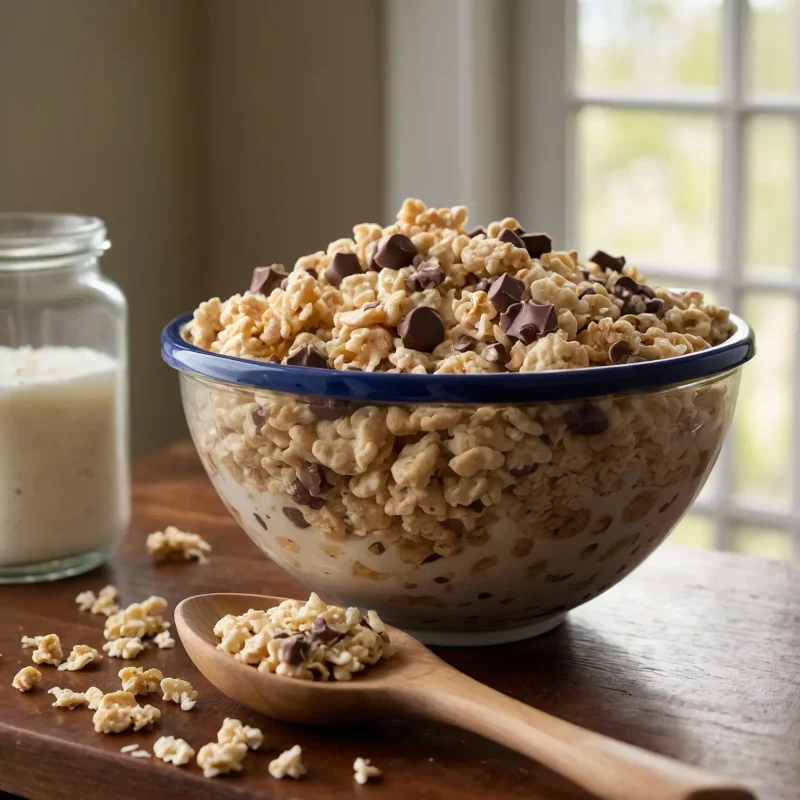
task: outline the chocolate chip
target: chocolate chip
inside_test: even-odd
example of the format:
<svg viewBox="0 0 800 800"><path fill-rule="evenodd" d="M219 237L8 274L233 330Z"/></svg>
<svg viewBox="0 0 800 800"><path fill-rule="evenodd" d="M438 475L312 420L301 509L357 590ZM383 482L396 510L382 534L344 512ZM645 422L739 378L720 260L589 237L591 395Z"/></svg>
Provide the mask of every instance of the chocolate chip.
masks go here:
<svg viewBox="0 0 800 800"><path fill-rule="evenodd" d="M267 524L264 520L259 514L254 512L254 517L259 524L265 531L268 530Z"/></svg>
<svg viewBox="0 0 800 800"><path fill-rule="evenodd" d="M523 282L506 273L492 284L488 292L488 297L496 309L501 312L506 311L511 305L521 302L525 287Z"/></svg>
<svg viewBox="0 0 800 800"><path fill-rule="evenodd" d="M374 301L366 303L362 306L362 310L369 310L377 307L381 304L377 301Z"/></svg>
<svg viewBox="0 0 800 800"><path fill-rule="evenodd" d="M446 276L440 265L435 261L429 261L421 263L418 267L417 271L407 278L406 283L406 288L411 292L435 288L444 282Z"/></svg>
<svg viewBox="0 0 800 800"><path fill-rule="evenodd" d="M260 431L266 421L266 418L263 409L257 405L251 413L251 418L254 425L257 431Z"/></svg>
<svg viewBox="0 0 800 800"><path fill-rule="evenodd" d="M588 287L580 293L579 298L580 299L581 299L586 296L592 295L596 295L597 294L594 288L592 287Z"/></svg>
<svg viewBox="0 0 800 800"><path fill-rule="evenodd" d="M282 290L286 290L288 286L288 284L289 278L287 277L281 281L280 285L280 289Z"/></svg>
<svg viewBox="0 0 800 800"><path fill-rule="evenodd" d="M525 229L520 226L518 226L518 227L514 229L514 231L517 235L521 236L525 234L526 233Z"/></svg>
<svg viewBox="0 0 800 800"><path fill-rule="evenodd" d="M289 638L290 633L289 635L288 633L283 631L279 631L271 638L276 639L284 639Z"/></svg>
<svg viewBox="0 0 800 800"><path fill-rule="evenodd" d="M437 310L424 306L420 306L413 309L407 314L398 327L398 332L405 347L424 352L432 352L436 346L444 340L444 326L442 318Z"/></svg>
<svg viewBox="0 0 800 800"><path fill-rule="evenodd" d="M597 435L603 433L608 427L609 423L608 418L604 411L597 406L590 403L584 403L583 405L567 413L564 418L564 421L571 432L580 435Z"/></svg>
<svg viewBox="0 0 800 800"><path fill-rule="evenodd" d="M312 623L310 632L312 640L320 642L325 645L330 645L337 641L342 635L330 627L322 616L318 616Z"/></svg>
<svg viewBox="0 0 800 800"><path fill-rule="evenodd" d="M538 469L538 464L532 464L524 466L510 469L509 474L516 478L524 477L528 476L534 473Z"/></svg>
<svg viewBox="0 0 800 800"><path fill-rule="evenodd" d="M374 260L380 268L386 268L396 270L412 264L414 256L419 252L409 237L399 233L392 235L379 246L374 256Z"/></svg>
<svg viewBox="0 0 800 800"><path fill-rule="evenodd" d="M376 555L382 555L385 551L385 546L380 542L375 542L369 546L368 549L370 552Z"/></svg>
<svg viewBox="0 0 800 800"><path fill-rule="evenodd" d="M309 403L309 408L315 415L319 419L330 421L339 419L346 415L351 409L351 405L346 401L341 400L334 398L325 398L318 401Z"/></svg>
<svg viewBox="0 0 800 800"><path fill-rule="evenodd" d="M645 309L646 313L655 314L659 319L663 318L665 311L665 304L663 299L656 298L654 299L650 299L646 304Z"/></svg>
<svg viewBox="0 0 800 800"><path fill-rule="evenodd" d="M618 341L610 347L608 353L610 361L614 364L620 364L626 361L628 355L631 353L629 344L625 341Z"/></svg>
<svg viewBox="0 0 800 800"><path fill-rule="evenodd" d="M307 506L313 509L320 509L325 503L324 498L313 496L306 486L299 480L295 480L290 483L287 488L287 494L296 504Z"/></svg>
<svg viewBox="0 0 800 800"><path fill-rule="evenodd" d="M296 508L287 506L282 508L282 511L285 517L291 521L294 525L301 529L310 528L310 524L305 519L302 512Z"/></svg>
<svg viewBox="0 0 800 800"><path fill-rule="evenodd" d="M590 260L599 266L604 269L621 272L626 262L626 260L624 256L615 257L603 251L598 250L591 256Z"/></svg>
<svg viewBox="0 0 800 800"><path fill-rule="evenodd" d="M293 365L309 367L324 368L328 368L327 360L316 348L311 345L306 345L285 359L286 365Z"/></svg>
<svg viewBox="0 0 800 800"><path fill-rule="evenodd" d="M250 293L259 293L268 296L276 289L281 287L282 281L288 277L285 272L276 268L276 264L272 266L255 268L252 274L250 289Z"/></svg>
<svg viewBox="0 0 800 800"><path fill-rule="evenodd" d="M486 279L482 279L476 284L475 289L477 291L481 291L488 292L492 284L490 280Z"/></svg>
<svg viewBox="0 0 800 800"><path fill-rule="evenodd" d="M552 251L552 238L546 234L540 233L523 233L520 237L531 258L541 258L541 256Z"/></svg>
<svg viewBox="0 0 800 800"><path fill-rule="evenodd" d="M378 271L378 272L382 269L375 260L375 256L377 252L379 244L380 243L376 242L369 246L367 253L369 269L373 271Z"/></svg>
<svg viewBox="0 0 800 800"><path fill-rule="evenodd" d="M443 557L437 553L432 553L426 557L421 563L425 564L426 563L430 563L434 561L438 560Z"/></svg>
<svg viewBox="0 0 800 800"><path fill-rule="evenodd" d="M302 664L309 653L310 645L308 638L303 634L296 634L287 638L281 645L279 653L280 662L292 666L298 666Z"/></svg>
<svg viewBox="0 0 800 800"><path fill-rule="evenodd" d="M596 276L591 272L587 270L581 270L582 273L585 279L588 281L606 286L605 280L601 278Z"/></svg>
<svg viewBox="0 0 800 800"><path fill-rule="evenodd" d="M304 462L302 466L296 469L297 478L313 497L322 497L330 487L327 481L323 468L318 464Z"/></svg>
<svg viewBox="0 0 800 800"><path fill-rule="evenodd" d="M316 280L317 278L318 280L318 274L316 270L312 268L305 270L305 272Z"/></svg>
<svg viewBox="0 0 800 800"><path fill-rule="evenodd" d="M617 280L612 288L612 293L618 297L625 297L632 294L638 294L639 292L640 284L632 278L628 276L621 276Z"/></svg>
<svg viewBox="0 0 800 800"><path fill-rule="evenodd" d="M433 578L434 582L436 582L440 584L444 584L449 583L449 578L448 578L444 576L438 576Z"/></svg>
<svg viewBox="0 0 800 800"><path fill-rule="evenodd" d="M480 513L485 507L483 502L479 499L469 504L469 508L478 513Z"/></svg>
<svg viewBox="0 0 800 800"><path fill-rule="evenodd" d="M520 340L526 345L531 343L540 336L558 329L558 321L553 304L539 304L532 300L525 302L512 305L500 316L500 327L508 336Z"/></svg>
<svg viewBox="0 0 800 800"><path fill-rule="evenodd" d="M468 232L467 234L469 238L473 238L478 235L486 235L486 231L484 227L479 226Z"/></svg>
<svg viewBox="0 0 800 800"><path fill-rule="evenodd" d="M501 242L510 243L514 246L520 248L524 248L524 243L518 234L514 231L504 227L500 232L497 237Z"/></svg>
<svg viewBox="0 0 800 800"><path fill-rule="evenodd" d="M509 361L509 354L505 346L499 343L488 345L481 354L486 361L503 366Z"/></svg>
<svg viewBox="0 0 800 800"><path fill-rule="evenodd" d="M344 252L340 252L335 254L326 269L324 274L329 283L338 288L344 278L353 275L361 273L361 267L357 255L353 253Z"/></svg>
<svg viewBox="0 0 800 800"><path fill-rule="evenodd" d="M465 334L462 334L455 339L454 344L454 349L458 352L464 352L471 349L475 342L473 338Z"/></svg>

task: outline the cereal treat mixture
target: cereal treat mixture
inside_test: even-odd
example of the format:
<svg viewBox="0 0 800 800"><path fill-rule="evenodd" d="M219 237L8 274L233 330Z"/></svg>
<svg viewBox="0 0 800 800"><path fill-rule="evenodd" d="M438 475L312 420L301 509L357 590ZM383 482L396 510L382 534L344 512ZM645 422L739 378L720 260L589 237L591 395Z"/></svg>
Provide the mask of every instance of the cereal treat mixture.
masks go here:
<svg viewBox="0 0 800 800"><path fill-rule="evenodd" d="M509 401L486 405L371 403L247 389L183 377L184 400L194 439L209 476L241 525L271 558L324 594L364 608L378 608L391 623L410 628L448 631L514 627L555 616L603 592L640 563L659 544L691 502L713 464L730 421L738 374L724 374L690 384L619 395L550 403L509 390ZM289 273L279 265L257 268L248 293L202 303L183 332L188 342L214 353L292 366L348 371L350 381L366 380L351 371L449 375L466 383L469 374L497 374L514 386L513 373L592 368L601 377L603 367L680 357L724 343L735 330L727 309L714 306L699 292L653 287L623 256L598 251L582 261L575 251L554 250L550 236L526 231L511 217L468 231L466 208L429 209L418 200L407 200L393 225L360 224L352 235L298 260ZM248 636L242 625L225 634L223 648L238 654ZM240 657L250 663L263 662L267 643L256 639Z"/></svg>
<svg viewBox="0 0 800 800"><path fill-rule="evenodd" d="M134 603L108 617L105 625L104 634L106 639L111 640L122 638L138 638L153 637L170 627L170 623L166 622L162 616L168 604L165 599L157 596L153 596L140 603Z"/></svg>
<svg viewBox="0 0 800 800"><path fill-rule="evenodd" d="M32 657L33 663L57 666L63 661L63 653L59 637L55 634L49 634L44 636L28 637L23 636L22 641L23 647L35 647Z"/></svg>
<svg viewBox="0 0 800 800"><path fill-rule="evenodd" d="M122 637L106 642L103 646L103 650L112 658L119 658L127 660L133 660L146 648L139 637Z"/></svg>
<svg viewBox="0 0 800 800"><path fill-rule="evenodd" d="M246 744L250 750L257 750L263 743L263 735L260 729L244 725L238 719L226 718L217 736L217 740L219 744L232 743L239 743Z"/></svg>
<svg viewBox="0 0 800 800"><path fill-rule="evenodd" d="M195 756L195 752L185 740L171 736L162 736L153 744L153 752L156 757L167 763L171 763L177 766L185 765Z"/></svg>
<svg viewBox="0 0 800 800"><path fill-rule="evenodd" d="M158 692L163 679L163 675L161 671L155 668L144 670L140 667L125 667L118 672L118 676L122 683L122 690L137 695L145 695Z"/></svg>
<svg viewBox="0 0 800 800"><path fill-rule="evenodd" d="M243 767L243 761L248 751L247 745L240 743L219 743L213 742L203 745L197 755L197 763L206 778L211 778L224 774L241 771Z"/></svg>
<svg viewBox="0 0 800 800"><path fill-rule="evenodd" d="M198 697L198 693L187 680L172 678L165 678L159 682L163 700L179 704L182 710L187 711L191 710L194 706Z"/></svg>
<svg viewBox="0 0 800 800"><path fill-rule="evenodd" d="M156 635L153 639L153 643L156 644L159 649L169 649L174 648L176 643L174 638L173 638L168 630Z"/></svg>
<svg viewBox="0 0 800 800"><path fill-rule="evenodd" d="M214 626L214 634L222 640L217 647L245 663L257 666L260 671L307 680L350 680L353 675L393 655L393 649L384 625L374 610L368 612L365 618L357 608L330 606L313 593L308 601L286 600L276 607L265 610L250 610L242 616L227 615Z"/></svg>
<svg viewBox="0 0 800 800"><path fill-rule="evenodd" d="M150 705L139 706L134 695L130 692L123 691L106 694L100 699L98 707L93 716L94 731L105 734L118 733L131 729L137 731L154 723L162 716L160 710Z"/></svg>
<svg viewBox="0 0 800 800"><path fill-rule="evenodd" d="M12 680L12 686L21 692L27 692L32 690L41 680L41 672L34 667L30 666L26 666L19 671Z"/></svg>
<svg viewBox="0 0 800 800"><path fill-rule="evenodd" d="M380 769L370 763L370 759L364 759L360 757L355 760L353 765L354 775L354 780L361 785L365 784L371 779L377 779L381 777L382 773Z"/></svg>
<svg viewBox="0 0 800 800"><path fill-rule="evenodd" d="M48 693L54 695L56 699L52 704L55 707L66 708L73 710L79 706L87 704L87 699L84 693L79 693L67 688L62 688L54 687L48 690Z"/></svg>
<svg viewBox="0 0 800 800"><path fill-rule="evenodd" d="M101 614L107 617L115 613L119 610L117 589L112 585L107 585L101 589L97 595L92 591L87 590L78 594L75 600L81 611L88 611L93 614Z"/></svg>
<svg viewBox="0 0 800 800"><path fill-rule="evenodd" d="M299 745L295 745L290 749L284 752L277 758L271 761L268 767L268 771L273 778L280 779L287 777L299 779L307 773L303 763L302 756L302 750Z"/></svg>
<svg viewBox="0 0 800 800"><path fill-rule="evenodd" d="M197 534L184 532L173 526L169 526L163 532L159 531L148 535L146 543L148 552L155 561L176 560L196 560L202 562L207 562L206 556L211 552L211 545Z"/></svg>
<svg viewBox="0 0 800 800"><path fill-rule="evenodd" d="M96 649L86 645L75 645L72 649L66 661L57 666L59 671L74 671L81 670L90 664L102 661L103 657Z"/></svg>

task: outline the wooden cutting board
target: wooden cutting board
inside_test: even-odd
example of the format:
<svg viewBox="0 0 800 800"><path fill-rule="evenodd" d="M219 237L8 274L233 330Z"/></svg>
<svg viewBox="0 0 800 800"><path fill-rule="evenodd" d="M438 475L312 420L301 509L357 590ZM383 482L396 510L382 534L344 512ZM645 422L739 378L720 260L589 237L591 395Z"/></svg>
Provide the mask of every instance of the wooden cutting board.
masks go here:
<svg viewBox="0 0 800 800"><path fill-rule="evenodd" d="M39 691L23 695L9 685L17 670L30 662L30 651L20 649L20 636L58 632L65 646L87 644L101 648L104 618L79 612L73 598L80 591L115 583L125 604L157 593L169 599L170 609L186 595L215 591L240 591L303 597L308 592L264 557L238 528L212 490L190 445L180 444L135 463L134 524L124 547L109 566L88 575L52 584L0 588L0 789L36 800L171 799L366 798L433 800L448 798L586 798L585 793L524 758L459 730L429 723L390 720L362 726L306 728L270 721L237 706L212 689L193 667L179 644L174 650L149 650L133 663L107 658L98 667L67 674L45 666ZM752 779L764 798L797 799L800 782L800 565L761 561L731 554L697 552L667 545L621 584L569 617L568 622L549 635L522 643L479 649L438 650L445 659L472 676L527 703L599 732L743 779ZM151 699L163 712L162 722L152 732L105 736L93 733L90 711L52 709L48 687L118 687L117 671L126 663L158 667L165 675L187 678L201 693L193 712ZM134 742L149 750L160 735L182 736L196 749L212 740L226 715L261 728L266 738L262 751L247 756L242 774L206 780L195 764L178 768L153 759L133 759L119 749ZM210 563L154 566L145 551L145 535L170 524L203 534L214 546ZM266 771L270 759L297 742L303 747L309 774L304 781L275 781ZM357 755L372 759L385 773L382 783L360 787L352 780L352 764Z"/></svg>

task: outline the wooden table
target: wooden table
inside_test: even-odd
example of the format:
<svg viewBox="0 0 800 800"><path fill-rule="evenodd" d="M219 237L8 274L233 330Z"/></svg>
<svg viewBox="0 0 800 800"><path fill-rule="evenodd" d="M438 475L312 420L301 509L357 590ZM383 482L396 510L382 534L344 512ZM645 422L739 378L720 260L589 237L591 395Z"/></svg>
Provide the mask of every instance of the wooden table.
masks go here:
<svg viewBox="0 0 800 800"><path fill-rule="evenodd" d="M304 589L261 555L236 525L214 493L189 444L179 444L135 464L134 523L125 546L109 566L86 576L51 584L0 588L0 789L36 800L131 798L361 798L585 798L587 794L518 755L466 733L440 725L392 720L361 726L305 728L270 721L233 704L208 686L181 649L145 652L135 664L157 666L167 675L188 678L201 693L192 713L155 700L165 714L154 732L105 736L93 733L90 711L53 709L45 689L55 685L79 689L94 684L108 690L119 683L115 674L125 662L106 659L92 672L61 673L44 666L40 690L22 695L10 687L13 674L30 660L30 651L20 650L20 636L57 632L67 647L80 643L101 647L103 618L79 612L73 600L79 590L115 583L125 604L158 593L174 604L187 595L211 591L240 591L302 597ZM666 545L623 583L569 617L569 621L551 634L523 643L478 649L440 650L445 659L476 678L530 704L602 733L748 780L763 798L800 798L800 565L761 561L730 554L697 552ZM118 750L134 741L149 749L161 734L181 735L197 749L212 739L226 715L260 727L266 738L261 753L249 755L242 775L206 781L196 765L178 768L153 759L134 759ZM214 547L210 564L154 566L145 551L145 534L170 524L202 533ZM266 772L269 759L295 743L302 744L310 774L306 781L275 781ZM355 756L369 757L385 771L382 785L357 786L350 769Z"/></svg>

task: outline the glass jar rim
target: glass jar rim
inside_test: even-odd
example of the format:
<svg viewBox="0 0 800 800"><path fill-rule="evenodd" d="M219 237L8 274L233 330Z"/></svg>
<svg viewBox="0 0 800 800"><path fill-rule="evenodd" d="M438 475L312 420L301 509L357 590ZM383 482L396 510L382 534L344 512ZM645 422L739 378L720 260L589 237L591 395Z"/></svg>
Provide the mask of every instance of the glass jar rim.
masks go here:
<svg viewBox="0 0 800 800"><path fill-rule="evenodd" d="M96 217L67 213L15 212L0 212L0 271L54 266L72 261L76 256L101 254L110 246L104 221Z"/></svg>

